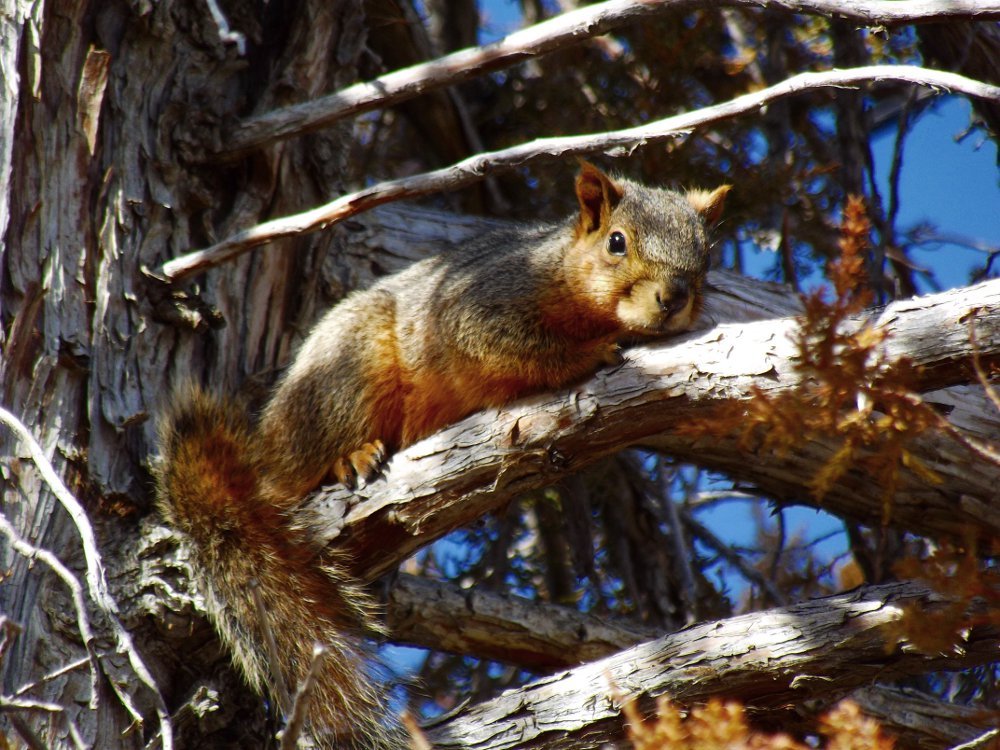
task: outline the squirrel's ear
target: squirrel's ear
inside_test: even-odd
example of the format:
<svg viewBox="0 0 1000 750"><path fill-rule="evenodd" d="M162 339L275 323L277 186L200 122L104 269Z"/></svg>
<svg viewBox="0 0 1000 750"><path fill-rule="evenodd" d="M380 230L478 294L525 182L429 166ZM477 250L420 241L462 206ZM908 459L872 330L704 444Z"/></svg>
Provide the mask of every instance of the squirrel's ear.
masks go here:
<svg viewBox="0 0 1000 750"><path fill-rule="evenodd" d="M622 200L623 188L605 173L590 163L581 159L580 164L581 169L576 179L575 188L581 210L578 225L578 232L583 235L597 230L609 222L611 210Z"/></svg>
<svg viewBox="0 0 1000 750"><path fill-rule="evenodd" d="M691 190L687 192L685 197L689 203L702 218L707 226L715 224L721 216L726 196L731 189L732 185L723 185L712 191L704 190Z"/></svg>

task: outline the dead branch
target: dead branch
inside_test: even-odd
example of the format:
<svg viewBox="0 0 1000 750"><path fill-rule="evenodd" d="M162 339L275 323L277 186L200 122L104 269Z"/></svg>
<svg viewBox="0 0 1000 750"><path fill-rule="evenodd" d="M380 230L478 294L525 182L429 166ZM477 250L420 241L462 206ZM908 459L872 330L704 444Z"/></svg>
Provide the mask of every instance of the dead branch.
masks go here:
<svg viewBox="0 0 1000 750"><path fill-rule="evenodd" d="M681 12L702 6L695 0L613 0L567 12L535 25L517 31L489 45L461 50L438 59L392 72L323 97L247 118L237 125L217 146L214 155L235 159L253 149L328 126L344 118L391 106L445 86L450 86L608 32L618 27L666 12ZM846 18L867 25L892 25L902 23L937 21L947 18L975 18L985 21L1000 14L1000 3L985 0L941 3L930 0L904 2L880 0L858 0L848 3L837 0L723 0L719 6L746 7Z"/></svg>
<svg viewBox="0 0 1000 750"><path fill-rule="evenodd" d="M314 647L312 658L308 672L297 688L289 713L285 713L287 717L287 724L283 731L280 742L280 750L293 750L298 746L298 741L305 727L308 707L312 697L322 661L328 654L327 648L317 643Z"/></svg>
<svg viewBox="0 0 1000 750"><path fill-rule="evenodd" d="M487 173L516 167L545 158L552 159L600 151L624 155L638 147L688 133L698 127L723 121L757 109L769 103L798 93L831 87L852 87L860 84L892 81L929 86L981 98L1000 103L1000 88L952 73L905 65L874 65L845 70L803 73L764 89L746 94L726 102L632 128L600 134L543 138L501 150L475 155L446 168L376 184L305 212L268 221L238 232L208 248L191 252L164 264L159 273L168 281L177 281L225 262L258 246L281 239L319 230L386 203L458 188L483 179Z"/></svg>
<svg viewBox="0 0 1000 750"><path fill-rule="evenodd" d="M30 543L20 535L4 514L0 512L0 533L7 537L13 550L32 561L40 561L50 569L66 586L70 591L77 617L77 627L87 653L87 662L89 662L91 679L89 704L91 708L96 708L101 670L94 642L94 637L86 607L83 587L79 580L54 553L49 550L38 547Z"/></svg>
<svg viewBox="0 0 1000 750"><path fill-rule="evenodd" d="M409 575L398 575L389 596L388 620L393 642L410 644L504 662L535 671L563 668L610 656L616 652L655 638L656 634L625 619L611 619L544 602L538 602L476 588L462 589L452 584ZM978 708L952 704L918 691L880 685L862 687L850 693L850 698L859 704L867 715L877 718L882 726L911 745L926 748L945 748L957 742L971 740L991 725L992 717ZM803 730L809 729L811 716L800 716ZM761 681L770 686L771 674L760 672ZM793 728L783 719L783 728L788 732Z"/></svg>
<svg viewBox="0 0 1000 750"><path fill-rule="evenodd" d="M609 619L562 606L499 594L479 588L462 589L453 584L409 575L397 576L389 596L388 623L394 643L405 643L499 661L536 671L564 668L610 656L616 652L655 638L656 634L625 619ZM975 737L990 725L992 717L978 708L952 704L914 690L876 685L855 689L849 697L909 746L941 748ZM804 730L809 728L810 716L802 716ZM793 729L783 721L785 731Z"/></svg>
<svg viewBox="0 0 1000 750"><path fill-rule="evenodd" d="M994 729L984 733L973 740L954 746L951 750L995 750L998 741L1000 741L1000 729Z"/></svg>

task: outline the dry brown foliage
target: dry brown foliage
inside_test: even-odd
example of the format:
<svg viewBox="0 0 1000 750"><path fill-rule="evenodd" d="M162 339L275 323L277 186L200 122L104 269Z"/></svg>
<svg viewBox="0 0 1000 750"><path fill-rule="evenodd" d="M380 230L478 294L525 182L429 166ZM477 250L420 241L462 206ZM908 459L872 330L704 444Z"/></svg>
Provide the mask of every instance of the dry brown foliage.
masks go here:
<svg viewBox="0 0 1000 750"><path fill-rule="evenodd" d="M805 312L794 338L799 354L795 367L803 385L794 391L772 396L756 389L750 401L721 408L712 418L689 426L686 431L701 435L727 434L739 430L745 451L786 454L811 436L836 434L841 438L841 446L807 485L819 501L848 469L859 465L883 490L883 522L890 520L890 501L896 490L901 466L906 466L929 482L939 483L941 478L906 448L912 440L931 427L940 426L940 417L916 393L916 369L906 358L890 358L884 347L886 332L870 323L850 324L848 319L861 313L872 302L872 294L865 286L865 261L871 227L863 200L852 195L847 202L840 230L840 257L831 263L828 272L835 295L832 300L823 288L802 297Z"/></svg>
<svg viewBox="0 0 1000 750"><path fill-rule="evenodd" d="M904 641L924 653L932 655L956 653L961 647L964 633L968 628L979 625L1000 626L1000 570L984 566L974 545L942 544L924 558L909 556L896 563L893 570L899 578L924 580L934 590L953 598L952 603L937 611L930 612L916 605L904 606L902 618L892 628L897 639L889 642L888 647Z"/></svg>
<svg viewBox="0 0 1000 750"><path fill-rule="evenodd" d="M757 389L748 403L724 407L711 419L689 427L697 433L714 434L739 431L744 450L787 453L812 436L838 435L841 446L807 485L818 501L850 467L860 466L883 490L882 523L888 524L901 466L907 467L932 484L941 479L906 448L912 440L930 428L944 429L988 460L995 460L989 448L969 444L916 392L916 370L907 359L890 359L884 346L887 333L870 323L850 325L849 319L860 314L872 301L872 294L865 286L865 264L871 228L862 199L851 196L846 203L839 239L840 257L829 265L828 276L833 286L833 299L822 288L803 297L804 314L795 336L799 357L795 367L803 385L792 392L771 396ZM905 609L888 649L903 641L927 654L948 654L960 647L964 631L975 624L1000 624L1000 574L985 567L971 545L941 544L927 558L907 557L894 567L898 577L925 579L933 589L954 599L952 604L932 613L914 608ZM985 614L970 615L971 607L977 599L987 606L977 609ZM981 383L992 393L988 381L976 362Z"/></svg>
<svg viewBox="0 0 1000 750"><path fill-rule="evenodd" d="M755 731L751 729L742 705L734 701L710 700L707 704L693 708L688 714L664 697L658 700L657 716L651 721L644 721L632 700L626 701L622 708L627 720L626 734L636 750L812 750L818 747L828 750L892 750L895 741L883 732L876 721L862 714L857 705L850 701L843 701L819 720L817 730L824 739L817 745L807 745L784 733L772 734Z"/></svg>

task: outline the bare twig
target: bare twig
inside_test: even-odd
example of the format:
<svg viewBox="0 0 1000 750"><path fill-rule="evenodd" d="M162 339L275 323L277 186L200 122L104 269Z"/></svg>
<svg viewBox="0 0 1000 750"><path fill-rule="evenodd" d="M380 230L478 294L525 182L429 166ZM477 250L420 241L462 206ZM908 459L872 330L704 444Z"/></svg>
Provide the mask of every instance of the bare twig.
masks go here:
<svg viewBox="0 0 1000 750"><path fill-rule="evenodd" d="M77 616L77 626L87 652L91 675L91 689L90 704L91 708L97 708L98 684L101 670L94 644L93 632L87 614L82 585L78 579L62 562L55 554L48 550L33 545L21 536L4 514L0 513L0 532L9 539L13 549L28 559L40 561L50 568L56 575L70 590Z"/></svg>
<svg viewBox="0 0 1000 750"><path fill-rule="evenodd" d="M1000 466L1000 450L991 442L976 439L968 435L961 429L954 425L946 418L933 409L927 410L938 429L952 437L955 441L986 462ZM919 394L909 394L905 399L915 409L927 408L927 404Z"/></svg>
<svg viewBox="0 0 1000 750"><path fill-rule="evenodd" d="M327 648L317 642L314 646L312 659L308 673L299 685L292 705L287 724L282 734L280 745L280 750L294 750L304 727L309 704L322 663L327 654Z"/></svg>
<svg viewBox="0 0 1000 750"><path fill-rule="evenodd" d="M670 538L673 544L673 553L680 580L680 593L684 606L685 625L690 625L703 616L698 604L698 589L693 568L693 554L689 544L685 528L682 522L677 503L672 499L669 485L673 477L669 475L662 459L658 459L662 502L657 502L650 498L648 503L671 531Z"/></svg>
<svg viewBox="0 0 1000 750"><path fill-rule="evenodd" d="M953 747L951 750L990 750L996 748L996 744L1000 738L1000 729L994 729L983 734L971 741Z"/></svg>
<svg viewBox="0 0 1000 750"><path fill-rule="evenodd" d="M50 672L33 682L22 685L15 693L16 696L21 696L50 681L70 672L87 665L90 660L86 657L66 664Z"/></svg>
<svg viewBox="0 0 1000 750"><path fill-rule="evenodd" d="M93 529L83 508L61 480L41 447L27 428L9 411L0 407L0 421L13 431L27 450L47 486L70 516L80 534L87 567L86 579L92 600L106 617L113 630L119 651L127 656L133 671L143 684L147 686L153 695L160 727L160 736L164 750L170 750L173 746L173 732L166 704L152 675L133 643L131 636L119 620L117 604L110 593ZM124 690L115 680L109 680L118 697L137 720L141 719Z"/></svg>
<svg viewBox="0 0 1000 750"><path fill-rule="evenodd" d="M489 45L461 50L438 59L396 71L315 100L298 104L246 119L224 138L217 153L231 158L261 146L330 125L343 118L394 105L438 88L452 85L608 32L617 27L666 12L680 12L703 5L699 0L612 0L568 12L515 32ZM761 7L794 13L805 13L844 18L863 24L888 25L959 17L986 20L1000 15L1000 4L994 0L952 0L946 4L935 0L912 0L906 2L875 0L723 0L716 5L739 7Z"/></svg>
<svg viewBox="0 0 1000 750"><path fill-rule="evenodd" d="M693 493L685 500L685 506L689 509L694 510L712 506L725 502L736 501L749 501L758 502L762 500L762 496L743 490L734 489L730 490L722 490L704 491Z"/></svg>
<svg viewBox="0 0 1000 750"><path fill-rule="evenodd" d="M224 13L219 6L216 0L206 0L210 13L218 29L220 39L225 43L230 43L236 46L239 56L242 57L246 55L246 39L243 33L232 30Z"/></svg>
<svg viewBox="0 0 1000 750"><path fill-rule="evenodd" d="M482 179L489 171L516 167L544 158L556 158L599 151L616 154L627 153L638 147L690 132L694 128L722 121L760 108L771 102L791 95L824 87L848 87L867 82L895 81L927 85L983 98L1000 103L1000 88L953 73L905 65L876 65L844 70L802 73L768 88L740 96L733 100L632 128L600 134L544 138L497 151L474 155L451 166L430 172L379 183L303 213L271 220L239 232L208 248L190 253L165 264L160 271L168 280L176 281L225 262L257 246L280 239L322 229L385 203L458 188Z"/></svg>
<svg viewBox="0 0 1000 750"><path fill-rule="evenodd" d="M680 509L685 525L689 527L693 536L697 537L707 546L714 550L730 564L736 568L742 576L765 592L773 604L782 606L787 604L787 597L779 590L775 584L758 570L750 565L746 559L695 518L688 508Z"/></svg>
<svg viewBox="0 0 1000 750"><path fill-rule="evenodd" d="M260 591L259 582L254 578L249 585L257 616L264 638L265 644L270 662L270 671L275 684L275 690L280 706L280 710L286 716L290 716L292 709L292 698L283 673L280 667L281 661L273 631L270 626L271 620L267 615L266 609Z"/></svg>

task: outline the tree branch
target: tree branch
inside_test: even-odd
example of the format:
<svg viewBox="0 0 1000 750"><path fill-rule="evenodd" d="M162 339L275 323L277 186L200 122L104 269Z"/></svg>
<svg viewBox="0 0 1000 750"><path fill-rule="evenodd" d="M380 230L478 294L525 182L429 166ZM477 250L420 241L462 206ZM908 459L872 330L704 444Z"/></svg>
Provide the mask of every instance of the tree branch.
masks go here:
<svg viewBox="0 0 1000 750"><path fill-rule="evenodd" d="M496 660L535 671L564 668L595 660L655 638L657 634L624 618L608 618L549 603L532 601L476 588L462 589L456 585L405 574L396 578L389 597L388 622L393 641ZM878 719L881 725L909 745L929 749L975 738L991 725L992 717L977 708L952 704L918 691L875 685L854 690L849 696L869 715ZM774 688L771 671L761 670L746 674L748 682L756 676L759 686L745 691L756 696ZM906 650L897 658L925 663L924 656ZM738 632L738 626L729 620L715 625ZM801 715L804 730L811 728L812 715ZM840 696L844 689L828 684L822 688ZM780 717L784 731L792 730L787 716ZM799 706L810 698L804 693L797 696ZM725 651L727 644L716 641L714 648ZM754 705L754 715L761 715L760 707ZM810 685L814 689L823 683L817 681Z"/></svg>
<svg viewBox="0 0 1000 750"><path fill-rule="evenodd" d="M983 98L1000 103L1000 88L952 73L905 65L896 66L876 65L846 70L802 73L770 87L740 96L730 101L663 119L637 127L600 134L544 138L497 151L474 155L451 166L430 172L379 183L296 215L281 217L238 232L206 249L195 251L165 263L159 273L169 281L177 281L225 262L259 245L325 228L382 204L458 188L480 180L489 172L513 168L545 158L551 159L599 151L627 153L638 147L690 132L695 128L730 119L791 95L826 87L851 87L862 83L891 81L925 85Z"/></svg>
<svg viewBox="0 0 1000 750"><path fill-rule="evenodd" d="M402 573L395 580L389 595L387 618L393 641L514 664L535 671L567 667L605 656L613 652L656 637L653 630L624 618L601 617L554 604L532 601L516 596L505 596L480 588L462 589L456 585Z"/></svg>
<svg viewBox="0 0 1000 750"><path fill-rule="evenodd" d="M327 126L344 118L391 106L445 86L450 86L608 32L620 26L668 12L679 12L702 7L700 0L613 0L567 12L513 33L489 45L464 49L437 59L392 72L323 97L247 118L237 125L217 146L215 155L235 159L254 149ZM904 2L877 0L724 0L718 6L765 8L779 11L840 17L865 25L890 25L914 22L938 21L947 18L975 18L986 20L1000 16L1000 3L989 0L967 0L942 3L930 0Z"/></svg>
<svg viewBox="0 0 1000 750"><path fill-rule="evenodd" d="M747 455L736 434L700 440L677 433L680 427L711 418L718 405L750 399L755 388L774 395L801 385L793 367L797 354L790 338L798 323L794 318L778 318L741 325L729 324L677 341L629 350L621 367L599 371L591 380L556 394L542 394L501 408L475 414L393 456L383 476L354 494L342 489L311 495L299 511L299 522L311 528L320 543L328 543L347 529L345 543L358 577L375 578L430 541L497 508L523 492L549 486L565 475L632 444L650 445L680 458L755 484L771 496L816 505L802 488L839 449L838 437L806 439L796 453L784 457ZM974 380L967 329L958 323L975 316L980 353L986 362L1000 362L1000 279L970 287L899 302L869 313L888 333L887 350L892 358L905 356L922 369L920 388L928 390ZM923 535L961 537L970 531L987 540L1000 531L1000 502L994 490L1000 481L1000 466L977 461L950 436L926 432L909 447L912 454L943 479L936 486L902 466L889 524ZM882 492L859 467L849 470L824 498L822 508L876 526L882 522ZM997 419L982 411L985 398L971 392L949 403L951 423L988 441L997 435ZM713 286L725 286L725 275L710 275Z"/></svg>
<svg viewBox="0 0 1000 750"><path fill-rule="evenodd" d="M920 585L910 582L868 587L787 607L700 624L569 671L558 673L475 706L426 731L434 748L561 748L592 747L621 737L619 710L610 697L606 675L624 692L651 697L667 694L682 704L720 695L737 698L764 712L781 712L812 700L827 703L875 679L888 680L902 675L975 666L995 661L998 634L989 628L972 628L958 655L925 657L906 645L897 645L896 629L906 605L931 613L948 605L945 599Z"/></svg>
<svg viewBox="0 0 1000 750"><path fill-rule="evenodd" d="M862 688L851 695L852 699L860 705L865 714L877 720L882 727L896 736L899 741L898 747L917 747L928 750L935 747L950 747L956 743L974 740L996 723L996 714L979 706L951 704L915 690L879 685Z"/></svg>
<svg viewBox="0 0 1000 750"><path fill-rule="evenodd" d="M0 534L8 538L12 548L21 555L32 561L39 561L46 565L64 584L70 591L76 613L78 630L88 656L87 660L90 666L91 680L89 706L96 709L99 693L98 682L101 678L101 669L84 597L84 589L79 580L53 552L31 544L20 535L4 514L0 511Z"/></svg>

